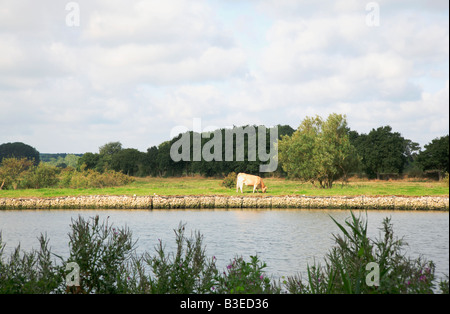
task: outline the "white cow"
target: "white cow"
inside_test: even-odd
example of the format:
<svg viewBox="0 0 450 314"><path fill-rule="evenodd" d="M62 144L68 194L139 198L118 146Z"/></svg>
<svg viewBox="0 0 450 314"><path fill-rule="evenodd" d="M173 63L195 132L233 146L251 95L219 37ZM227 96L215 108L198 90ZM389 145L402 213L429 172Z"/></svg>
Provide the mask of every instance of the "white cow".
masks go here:
<svg viewBox="0 0 450 314"><path fill-rule="evenodd" d="M236 191L237 193L240 188L242 194L243 192L243 186L244 184L248 186L253 186L253 194L258 188L262 188L261 189L264 194L268 188L264 185L262 178L258 176L243 173L239 173L237 176Z"/></svg>

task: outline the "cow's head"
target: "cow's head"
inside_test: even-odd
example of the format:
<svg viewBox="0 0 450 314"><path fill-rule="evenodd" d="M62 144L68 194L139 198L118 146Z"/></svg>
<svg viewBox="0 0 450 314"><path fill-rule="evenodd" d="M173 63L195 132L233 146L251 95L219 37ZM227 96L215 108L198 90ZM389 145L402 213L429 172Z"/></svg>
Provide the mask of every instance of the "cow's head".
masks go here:
<svg viewBox="0 0 450 314"><path fill-rule="evenodd" d="M267 189L267 187L263 187L262 190L263 193L265 193Z"/></svg>

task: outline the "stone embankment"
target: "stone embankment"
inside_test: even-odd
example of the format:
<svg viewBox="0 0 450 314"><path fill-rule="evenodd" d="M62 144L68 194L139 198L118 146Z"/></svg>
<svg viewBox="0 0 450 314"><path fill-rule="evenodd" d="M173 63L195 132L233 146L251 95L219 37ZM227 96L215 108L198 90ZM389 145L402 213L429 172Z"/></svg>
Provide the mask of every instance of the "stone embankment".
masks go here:
<svg viewBox="0 0 450 314"><path fill-rule="evenodd" d="M0 210L17 209L155 209L199 209L204 208L247 209L271 209L294 208L317 209L377 209L400 210L432 210L449 211L449 196L441 196L406 197L400 196L340 196L324 197L302 196L218 196L211 195L207 196L98 196L55 197L51 198L0 198Z"/></svg>

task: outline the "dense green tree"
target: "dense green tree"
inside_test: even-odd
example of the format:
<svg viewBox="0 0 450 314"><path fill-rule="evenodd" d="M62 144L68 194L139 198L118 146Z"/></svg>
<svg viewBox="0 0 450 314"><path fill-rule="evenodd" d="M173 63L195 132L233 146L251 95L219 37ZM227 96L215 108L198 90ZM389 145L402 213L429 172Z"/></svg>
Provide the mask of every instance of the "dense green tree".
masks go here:
<svg viewBox="0 0 450 314"><path fill-rule="evenodd" d="M153 176L157 176L159 175L158 170L157 158L158 154L158 147L154 146L153 146L149 148L148 147L147 151L143 157L142 166L142 171L144 176L149 176L147 175Z"/></svg>
<svg viewBox="0 0 450 314"><path fill-rule="evenodd" d="M97 169L97 165L100 159L100 154L88 152L84 154L78 159L78 167L84 166L87 169L93 169L93 170Z"/></svg>
<svg viewBox="0 0 450 314"><path fill-rule="evenodd" d="M281 139L281 137L286 135L291 136L295 131L291 126L287 125L278 125L278 131L279 139Z"/></svg>
<svg viewBox="0 0 450 314"><path fill-rule="evenodd" d="M102 172L103 171L107 169L111 169L112 167L111 163L112 165L113 156L119 153L122 149L122 144L119 142L109 142L99 147L99 155L100 157L97 164L97 170Z"/></svg>
<svg viewBox="0 0 450 314"><path fill-rule="evenodd" d="M142 168L142 164L144 161L145 153L140 152L136 149L129 148L127 149L122 149L111 156L110 166L112 170L118 171L131 176L139 176L143 174Z"/></svg>
<svg viewBox="0 0 450 314"><path fill-rule="evenodd" d="M417 160L420 166L425 170L437 170L439 174L439 179L441 179L443 171L449 173L449 135L447 135L439 138L435 138L428 144L424 146L425 149L418 154Z"/></svg>
<svg viewBox="0 0 450 314"><path fill-rule="evenodd" d="M418 144L402 137L400 133L392 131L391 126L385 126L373 129L367 134L358 135L352 132L352 143L356 148L359 155L362 161L362 170L371 178L380 178L381 174L402 174L407 164L413 160L413 156L420 149Z"/></svg>
<svg viewBox="0 0 450 314"><path fill-rule="evenodd" d="M171 158L170 154L171 142L169 141L165 141L158 146L158 152L156 160L157 165L159 174L161 176L172 176L176 174L175 167L176 163L179 167L181 164L181 162L175 163Z"/></svg>
<svg viewBox="0 0 450 314"><path fill-rule="evenodd" d="M6 143L0 145L0 164L3 158L26 158L33 161L34 165L38 165L40 161L40 155L38 151L33 147L24 143L20 142L15 142L13 143Z"/></svg>
<svg viewBox="0 0 450 314"><path fill-rule="evenodd" d="M337 114L332 114L325 120L318 116L314 117L306 117L296 131L290 136L284 136L278 141L279 159L283 168L290 177L302 179L313 183L318 182L321 188L331 188L335 180L345 177L357 162L356 152L349 139L349 131L345 116Z"/></svg>
<svg viewBox="0 0 450 314"><path fill-rule="evenodd" d="M109 142L99 147L99 154L102 155L111 155L111 156L121 151L122 149L122 144L119 142Z"/></svg>

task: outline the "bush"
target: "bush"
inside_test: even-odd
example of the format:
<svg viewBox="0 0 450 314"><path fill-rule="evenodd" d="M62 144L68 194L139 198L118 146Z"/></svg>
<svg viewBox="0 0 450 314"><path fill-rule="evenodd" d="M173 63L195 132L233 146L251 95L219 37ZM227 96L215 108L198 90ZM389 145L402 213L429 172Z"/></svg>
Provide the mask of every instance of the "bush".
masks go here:
<svg viewBox="0 0 450 314"><path fill-rule="evenodd" d="M409 259L402 254L404 244L403 240L394 238L393 229L389 218L385 218L383 224L384 238L373 241L367 237L367 223L352 214L351 220L347 220L344 226L334 221L344 234L335 236L336 246L326 255L324 268L318 263L308 268L308 278L307 283L302 282L300 276L289 278L286 283L288 291L292 293L331 293L366 294L381 293L385 294L410 293L433 293L435 274L435 265L421 258L414 260ZM366 285L366 278L369 274L365 266L373 262L379 265L379 285Z"/></svg>
<svg viewBox="0 0 450 314"><path fill-rule="evenodd" d="M449 174L450 173L446 172L442 180L442 182L444 182L448 187L449 185Z"/></svg>
<svg viewBox="0 0 450 314"><path fill-rule="evenodd" d="M36 188L34 189L53 187L80 188L100 188L124 185L134 182L133 178L122 173L111 170L106 170L102 173L92 169L85 170L83 166L80 172L70 167L64 169L41 162L38 166L33 166L33 162L25 158L21 159L11 158L4 158L0 168L0 189L19 189Z"/></svg>
<svg viewBox="0 0 450 314"><path fill-rule="evenodd" d="M63 274L62 269L54 265L51 259L51 253L48 247L48 239L42 235L39 239L40 245L40 249L29 252L21 252L19 245L7 260L3 260L3 255L4 245L2 241L2 237L0 232L0 294L36 293L41 294L54 292L63 289Z"/></svg>
<svg viewBox="0 0 450 314"><path fill-rule="evenodd" d="M175 233L177 247L175 253L167 253L161 240L156 248L156 255L145 254L138 256L135 251L136 243L132 239L132 232L126 228L116 228L107 222L100 222L97 216L86 220L80 217L72 221L69 243L70 254L67 260L50 252L46 237L40 236L40 251L22 252L18 246L9 259L4 259L3 252L4 246L0 238L0 293L180 293L184 294L201 293L281 293L281 285L271 281L264 271L266 264L256 256L251 256L249 263L241 257L235 257L222 273L217 269L215 257L207 258L202 236L198 232L189 238L185 237L185 225L181 223ZM405 257L401 251L403 241L394 238L390 221L387 217L383 223L384 237L374 242L367 237L367 224L352 214L351 220L347 220L344 226L336 222L343 234L335 236L336 246L326 255L324 268L317 263L307 268L308 278L304 282L300 275L289 277L283 283L288 293L414 293L435 293L435 265L420 258L413 260ZM78 264L80 271L79 287L66 287L67 266L70 261ZM369 275L365 265L373 261L379 265L379 283L375 285L367 284L366 279ZM439 283L440 292L448 293L448 274L447 279ZM59 263L51 260L52 254L60 259Z"/></svg>
<svg viewBox="0 0 450 314"><path fill-rule="evenodd" d="M235 172L230 172L224 179L220 184L222 186L230 189L236 187L236 180L237 176Z"/></svg>
<svg viewBox="0 0 450 314"><path fill-rule="evenodd" d="M177 249L175 254L167 254L164 250L164 246L161 240L156 248L156 255L153 256L148 253L144 255L143 259L152 271L152 276L147 275L141 276L139 292L163 294L169 293L171 294L180 293L184 294L199 293L211 293L214 286L214 277L217 272L215 262L215 258L207 259L203 245L203 236L197 232L193 237L185 238L185 225L181 223L175 233ZM139 273L144 274L143 267Z"/></svg>
<svg viewBox="0 0 450 314"><path fill-rule="evenodd" d="M33 161L31 161L26 158L16 159L18 158L4 158L1 163L0 170L0 186L4 189L15 189L20 188L21 182L25 173L33 166Z"/></svg>
<svg viewBox="0 0 450 314"><path fill-rule="evenodd" d="M266 266L265 262L261 262L257 256L250 256L251 260L250 262L246 262L242 257L237 257L231 261L223 275L216 277L217 283L218 283L214 292L220 293L241 294L259 294L276 293L281 290L276 285L271 283L270 279L266 276L263 270Z"/></svg>
<svg viewBox="0 0 450 314"><path fill-rule="evenodd" d="M40 163L40 164L23 173L23 178L18 187L24 189L29 188L33 188L37 189L42 188L52 187L57 185L59 181L59 177L60 169L54 166L49 165L44 163Z"/></svg>
<svg viewBox="0 0 450 314"><path fill-rule="evenodd" d="M86 220L80 217L74 221L71 227L72 231L69 235L69 239L70 255L67 262L76 262L80 268L80 286L77 292L90 293L123 293L126 280L125 274L127 274L126 263L131 257L134 250L135 242L132 241L132 233L128 228L115 229L108 221L100 223L98 215L96 217Z"/></svg>
<svg viewBox="0 0 450 314"><path fill-rule="evenodd" d="M60 184L62 187L75 188L102 188L107 187L118 186L128 184L134 181L134 179L122 173L111 170L106 170L102 173L92 169L78 171L73 168L62 172L63 173L61 177Z"/></svg>

